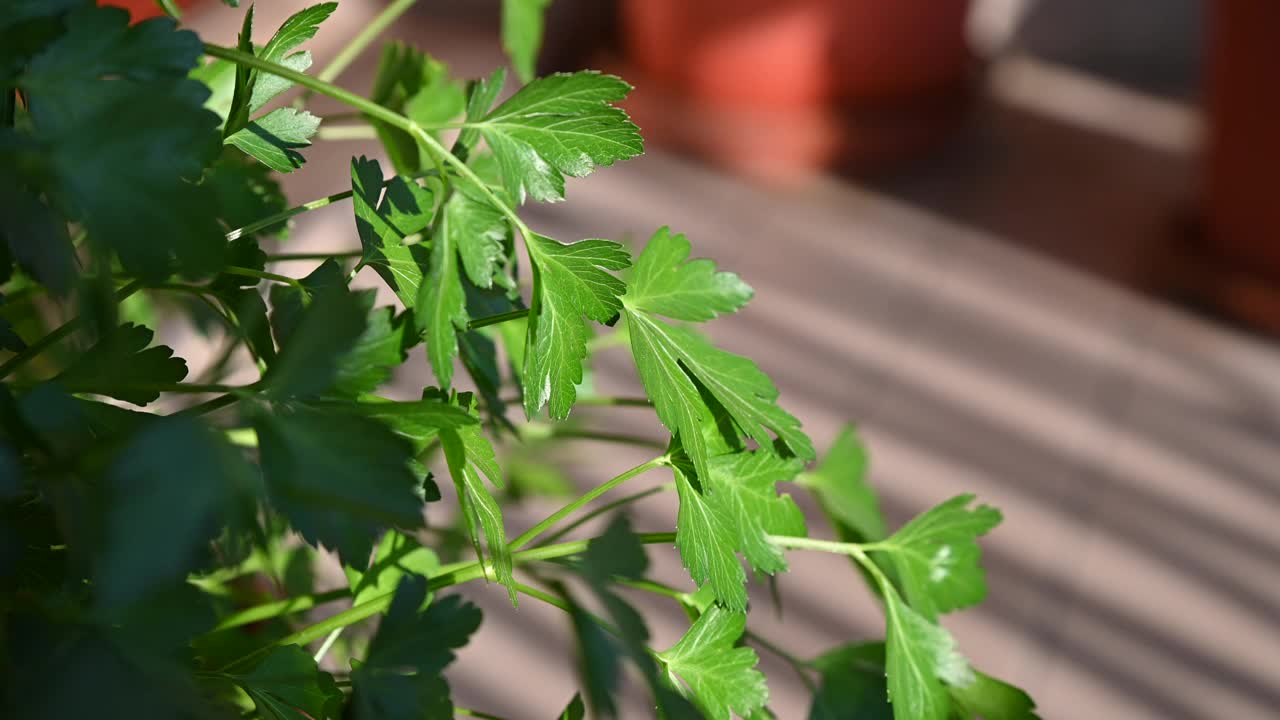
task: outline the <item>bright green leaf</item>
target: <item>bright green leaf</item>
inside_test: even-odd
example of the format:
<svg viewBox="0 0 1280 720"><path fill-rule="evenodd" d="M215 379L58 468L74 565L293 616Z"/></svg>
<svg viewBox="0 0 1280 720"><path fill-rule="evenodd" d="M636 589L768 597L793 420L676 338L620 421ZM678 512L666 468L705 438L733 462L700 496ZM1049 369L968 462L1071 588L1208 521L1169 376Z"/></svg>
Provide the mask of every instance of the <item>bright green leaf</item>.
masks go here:
<svg viewBox="0 0 1280 720"><path fill-rule="evenodd" d="M522 202L527 194L539 201L558 201L564 198L564 175L583 177L597 166L605 166L640 155L643 151L643 142L636 127L622 110L610 104L625 98L632 87L618 77L585 71L572 74L556 74L533 81L478 122L473 123L497 158L509 193L518 202Z"/></svg>
<svg viewBox="0 0 1280 720"><path fill-rule="evenodd" d="M362 262L374 268L407 308L414 308L428 263L428 249L423 243L406 244L406 240L416 238L431 221L434 204L432 192L411 179L398 176L387 183L384 195L382 171L378 162L362 157L352 159L353 202L357 228L364 251Z"/></svg>
<svg viewBox="0 0 1280 720"><path fill-rule="evenodd" d="M787 568L782 555L765 537L769 534L804 536L806 532L803 515L789 496L777 496L775 482L792 478L800 469L800 461L780 459L764 451L719 456L712 459L710 473L700 487L695 487L692 469L676 464L674 468L680 505L678 513L676 544L693 580L700 585L709 583L718 599L733 611L746 608L745 573L737 556L740 551L755 570L773 573Z"/></svg>
<svg viewBox="0 0 1280 720"><path fill-rule="evenodd" d="M159 393L149 385L178 383L188 374L184 359L174 357L171 349L163 345L148 348L153 336L152 330L139 325L125 324L100 339L86 351L80 354L74 363L57 376L56 381L68 391L104 395L142 406L158 399Z"/></svg>
<svg viewBox="0 0 1280 720"><path fill-rule="evenodd" d="M688 254L689 245L682 235L672 235L664 229L657 231L638 259L629 291L623 296L632 351L640 377L662 423L678 436L701 476L708 472L711 449L703 435L703 428L716 422L715 414L702 397L703 388L722 406L735 426L765 448L774 447L773 433L800 459L814 458L812 444L800 428L800 422L776 404L778 392L770 379L750 360L715 348L710 342L689 328L669 324L657 318L657 309L678 319L704 318L739 307L750 295L735 277L716 272L706 263L679 264ZM699 302L703 310L694 309Z"/></svg>
<svg viewBox="0 0 1280 720"><path fill-rule="evenodd" d="M872 542L884 539L886 535L885 522L876 493L866 481L867 461L866 450L854 427L846 426L841 431L815 470L801 475L798 481L816 495L823 509L837 526L844 541L851 542Z"/></svg>
<svg viewBox="0 0 1280 720"><path fill-rule="evenodd" d="M525 83L533 80L538 52L541 46L544 28L544 15L551 0L503 0L502 17L502 38L503 46L518 74Z"/></svg>
<svg viewBox="0 0 1280 720"><path fill-rule="evenodd" d="M630 256L620 244L604 240L585 240L567 246L545 236L534 234L525 240L535 265L533 300L528 322L524 369L522 374L526 413L531 419L545 403L552 418L567 418L576 396L575 388L582 380L582 364L589 332L585 318L603 323L612 320L622 308L621 297L627 286L607 271L624 269L630 265Z"/></svg>
<svg viewBox="0 0 1280 720"><path fill-rule="evenodd" d="M746 614L714 606L703 614L674 646L659 654L674 682L678 683L677 676L684 681L697 705L713 720L730 720L733 714L744 718L764 706L769 697L764 675L755 668L758 659L753 649L735 646L746 627Z"/></svg>
<svg viewBox="0 0 1280 720"><path fill-rule="evenodd" d="M479 424L479 420L464 409L441 399L434 391L428 390L424 395L424 399L417 401L398 402L365 395L358 404L345 406L349 411L383 422L398 434L412 442L416 451L420 452L429 442L437 437L439 430Z"/></svg>
<svg viewBox="0 0 1280 720"><path fill-rule="evenodd" d="M948 686L953 702L953 717L964 720L1040 720L1035 711L1035 703L1026 692L1014 686L975 670L973 682L964 687Z"/></svg>
<svg viewBox="0 0 1280 720"><path fill-rule="evenodd" d="M306 8L290 16L257 55L266 61L283 64L299 72L306 70L311 64L310 52L289 53L303 42L314 37L320 24L337 8L337 2L327 2ZM291 86L292 82L271 74L258 72L254 81L248 105L250 112L254 112Z"/></svg>
<svg viewBox="0 0 1280 720"><path fill-rule="evenodd" d="M387 532L375 550L372 562L366 570L348 566L345 570L352 592L354 606L371 599L394 592L405 575L430 576L439 566L439 559L431 549L422 546L414 539L402 533L393 530Z"/></svg>
<svg viewBox="0 0 1280 720"><path fill-rule="evenodd" d="M891 561L898 574L904 595L913 608L926 618L932 620L936 615L979 603L986 595L985 575L980 563L980 549L975 539L994 528L1001 520L1000 511L985 505L970 510L967 506L975 499L972 495L961 495L945 502L920 515L877 546Z"/></svg>
<svg viewBox="0 0 1280 720"><path fill-rule="evenodd" d="M311 654L297 644L275 648L249 675L237 677L237 681L253 701L258 713L269 720L313 720L332 716L332 711L341 706L343 695L330 674L319 669Z"/></svg>
<svg viewBox="0 0 1280 720"><path fill-rule="evenodd" d="M931 622L905 604L895 591L885 592L887 645L886 663L889 697L896 720L946 720L951 709L947 686L963 687L973 682L974 676L966 660L957 651L954 638L947 630Z"/></svg>
<svg viewBox="0 0 1280 720"><path fill-rule="evenodd" d="M299 168L305 163L305 158L296 150L309 146L320 124L320 118L309 113L291 108L279 108L255 120L226 138L225 142L237 147L277 172L289 173Z"/></svg>

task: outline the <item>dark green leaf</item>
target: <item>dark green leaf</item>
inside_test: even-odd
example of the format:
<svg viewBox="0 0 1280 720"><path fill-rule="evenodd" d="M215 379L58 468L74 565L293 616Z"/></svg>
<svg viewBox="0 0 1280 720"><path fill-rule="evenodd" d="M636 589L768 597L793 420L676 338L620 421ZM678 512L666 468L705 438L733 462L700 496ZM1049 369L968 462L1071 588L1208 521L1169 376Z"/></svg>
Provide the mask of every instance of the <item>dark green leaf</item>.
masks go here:
<svg viewBox="0 0 1280 720"><path fill-rule="evenodd" d="M249 675L237 677L237 681L253 701L259 715L269 720L314 720L334 716L333 711L343 702L343 695L330 674L320 670L309 652L297 645L287 645L274 649Z"/></svg>
<svg viewBox="0 0 1280 720"><path fill-rule="evenodd" d="M42 183L61 197L84 226L95 248L115 251L127 271L158 282L177 268L190 276L215 272L223 262L224 244L208 189L185 181L198 179L216 151L217 115L201 107L209 93L199 81L186 79L203 49L195 33L175 30L172 19L153 19L129 27L127 12L113 8L85 8L67 17L67 32L32 62L18 82L29 96L37 136L44 146Z"/></svg>
<svg viewBox="0 0 1280 720"><path fill-rule="evenodd" d="M755 668L758 659L753 649L734 646L745 630L746 616L744 612L734 612L712 605L673 647L659 654L669 673L682 679L693 699L707 717L713 720L731 720L732 715L747 717L764 706L769 697L764 675Z"/></svg>
<svg viewBox="0 0 1280 720"><path fill-rule="evenodd" d="M312 396L330 389L337 382L344 363L369 328L369 299L350 293L344 287L322 286L312 290L310 301L293 321L297 306L305 301L300 292L292 288L273 293L272 298L276 313L272 318L280 344L279 355L264 377L264 394L271 399ZM279 320L275 316L285 311L286 317Z"/></svg>
<svg viewBox="0 0 1280 720"><path fill-rule="evenodd" d="M809 720L892 720L893 714L888 699L888 691L885 673L885 643L866 643L839 647L827 652L815 659L812 664L822 675L821 686L810 707Z"/></svg>
<svg viewBox="0 0 1280 720"><path fill-rule="evenodd" d="M235 498L251 493L250 470L238 452L212 431L193 419L174 417L148 422L116 457L106 473L104 485L106 507L105 534L96 574L95 593L101 605L120 608L161 585L181 581L205 555L210 541L218 533Z"/></svg>
<svg viewBox="0 0 1280 720"><path fill-rule="evenodd" d="M572 74L556 74L533 81L474 125L498 159L508 192L518 202L522 202L527 194L539 201L558 201L564 198L564 176L584 177L598 166L605 166L640 155L643 151L643 141L636 127L622 110L610 104L625 98L632 87L618 77L585 71Z"/></svg>
<svg viewBox="0 0 1280 720"><path fill-rule="evenodd" d="M584 720L585 716L585 708L580 694L576 693L559 717L559 720Z"/></svg>
<svg viewBox="0 0 1280 720"><path fill-rule="evenodd" d="M23 189L0 170L0 235L8 249L7 255L24 270L56 294L62 295L70 290L76 270L74 252L66 226L37 196Z"/></svg>
<svg viewBox="0 0 1280 720"><path fill-rule="evenodd" d="M528 323L524 368L522 374L526 415L532 418L544 404L549 406L549 414L556 419L567 418L576 396L575 388L582 380L582 365L589 333L586 318L603 323L611 321L622 308L621 297L627 285L607 271L624 269L630 265L630 256L620 244L596 238L566 245L544 236L534 234L525 239L535 267L533 297Z"/></svg>
<svg viewBox="0 0 1280 720"><path fill-rule="evenodd" d="M393 307L371 308L377 297L372 291L362 291L355 294L357 301L367 308L367 326L351 349L344 355L339 363L332 389L337 394L353 397L373 392L391 378L392 369L402 364L407 356L406 348L410 344L407 325L410 321L404 314L393 318Z"/></svg>
<svg viewBox="0 0 1280 720"><path fill-rule="evenodd" d="M309 146L320 124L320 118L309 113L291 108L278 108L248 124L226 138L224 142L235 146L277 172L289 173L299 168L305 163L305 158L296 150Z"/></svg>
<svg viewBox="0 0 1280 720"><path fill-rule="evenodd" d="M143 406L159 398L159 392L152 388L156 383L167 384L180 382L188 374L185 360L173 356L172 350L165 346L148 347L153 337L152 330L138 325L126 324L102 338L78 357L76 361L57 376L56 381L69 391L105 395Z"/></svg>
<svg viewBox="0 0 1280 720"><path fill-rule="evenodd" d="M979 603L986 595L985 575L980 563L980 550L975 538L993 529L1001 520L1000 511L985 505L971 510L967 507L975 498L971 495L961 495L937 506L915 518L877 546L891 561L897 572L905 597L912 607L927 619L932 620L936 615Z"/></svg>
<svg viewBox="0 0 1280 720"><path fill-rule="evenodd" d="M349 411L383 422L397 433L413 443L415 451L419 452L438 436L438 432L443 429L459 428L478 424L478 419L466 410L441 398L435 390L429 389L420 401L397 402L371 396L364 396L359 404L348 406Z"/></svg>
<svg viewBox="0 0 1280 720"><path fill-rule="evenodd" d="M524 82L528 82L534 78L537 55L541 45L544 26L544 13L551 0L503 0L502 23L502 36L503 46L518 74Z"/></svg>
<svg viewBox="0 0 1280 720"><path fill-rule="evenodd" d="M355 716L360 720L398 720L405 718L428 720L448 720L454 716L448 685L439 673L454 660L454 650L463 647L480 624L482 617L479 609L455 596L441 598L420 612L427 598L427 581L421 577L409 576L401 580L389 610L369 647L366 662L352 670Z"/></svg>
<svg viewBox="0 0 1280 720"><path fill-rule="evenodd" d="M310 543L337 550L347 565L365 566L377 535L389 527L414 528L423 525L422 503L415 491L419 481L408 467L414 453L411 445L379 422L331 407L321 411L304 408L278 408L273 411L259 410L252 420L258 435L263 473L273 504Z"/></svg>
<svg viewBox="0 0 1280 720"><path fill-rule="evenodd" d="M288 203L279 184L275 179L269 168L246 157L242 153L228 148L220 156L218 160L205 175L204 183L210 187L216 196L219 217L227 230L237 230L264 218L279 214L288 208ZM283 221L255 232L252 236L287 235L287 222Z"/></svg>

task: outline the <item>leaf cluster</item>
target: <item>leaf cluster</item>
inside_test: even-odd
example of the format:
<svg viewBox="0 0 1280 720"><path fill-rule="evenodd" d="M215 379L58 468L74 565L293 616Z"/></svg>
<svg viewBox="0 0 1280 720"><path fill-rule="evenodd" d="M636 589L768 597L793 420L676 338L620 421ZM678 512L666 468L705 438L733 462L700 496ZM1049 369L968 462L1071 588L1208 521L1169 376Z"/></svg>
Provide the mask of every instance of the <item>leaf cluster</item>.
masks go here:
<svg viewBox="0 0 1280 720"><path fill-rule="evenodd" d="M754 292L741 278L693 255L688 238L662 227L637 255L613 239L554 238L524 220L526 203L564 201L567 181L643 153L641 134L620 106L632 88L621 78L589 71L535 77L546 0L505 0L502 36L520 85L509 88L505 71L463 83L427 53L402 42L386 42L367 98L327 82L341 62L312 77L309 42L340 5L314 4L262 34L246 6L235 48L207 45L171 17L132 23L127 12L85 0L13 1L0 14L0 479L0 716L338 719L452 718L457 711L444 672L482 624L481 610L446 589L475 579L494 583L512 604L541 600L565 610L579 647L583 692L568 701L561 718L618 717L622 668L634 665L661 718L770 718L768 688L748 626L748 579L785 572L787 550L820 549L848 554L885 606L886 637L839 648L799 667L815 685L813 717L1032 718L1034 706L1022 691L970 668L938 616L979 603L987 591L977 541L1001 516L961 495L888 534L855 433L845 432L823 459L756 363L714 345L700 325L744 309ZM649 405L666 439L653 459L587 491L518 536L509 535L509 505L572 483L528 480L538 440L569 436L612 442L637 440L574 424L580 403ZM357 155L334 195L290 208L276 176L301 170L321 122L306 106L317 92L349 106L348 121L378 141L387 162ZM603 511L658 491L651 489L562 521L633 477L669 471L679 504L674 533L635 533L622 512L596 538L553 542ZM350 200L349 248L312 256L278 252L295 214ZM630 352L646 398L618 400L596 395L590 375L595 352L614 345ZM657 649L626 587L674 598L690 617L690 629L666 650ZM689 573L687 591L653 582L645 545L672 545ZM813 540L787 482L815 494L841 542ZM165 341L180 326L220 352L183 358ZM430 369L434 385L407 388L395 379L410 361ZM319 564L340 565L346 586L321 585ZM286 275L285 259L310 261L306 274ZM362 33L344 53L349 59L373 39Z"/></svg>

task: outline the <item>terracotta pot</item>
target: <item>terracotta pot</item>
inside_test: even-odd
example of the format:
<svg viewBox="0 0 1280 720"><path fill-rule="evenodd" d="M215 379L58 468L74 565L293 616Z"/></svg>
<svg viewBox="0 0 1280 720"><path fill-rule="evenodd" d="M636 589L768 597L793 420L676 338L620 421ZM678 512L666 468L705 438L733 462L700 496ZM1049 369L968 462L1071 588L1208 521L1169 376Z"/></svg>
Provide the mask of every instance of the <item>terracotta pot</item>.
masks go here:
<svg viewBox="0 0 1280 720"><path fill-rule="evenodd" d="M152 17L156 17L164 14L154 0L99 0L98 5L119 7L129 10L132 22L138 22ZM178 0L178 5L184 8L192 4L195 0Z"/></svg>
<svg viewBox="0 0 1280 720"><path fill-rule="evenodd" d="M1276 198L1276 177L1280 169L1280 94L1276 82L1280 75L1280 4L1273 0L1217 0L1212 3L1208 106L1209 129L1205 197L1205 228L1214 250L1269 278L1280 293L1280 203Z"/></svg>
<svg viewBox="0 0 1280 720"><path fill-rule="evenodd" d="M638 88L632 108L647 131L733 167L757 174L806 172L846 159L859 164L903 157L930 144L953 125L963 100L972 62L964 27L970 0L623 0L621 20L629 76Z"/></svg>

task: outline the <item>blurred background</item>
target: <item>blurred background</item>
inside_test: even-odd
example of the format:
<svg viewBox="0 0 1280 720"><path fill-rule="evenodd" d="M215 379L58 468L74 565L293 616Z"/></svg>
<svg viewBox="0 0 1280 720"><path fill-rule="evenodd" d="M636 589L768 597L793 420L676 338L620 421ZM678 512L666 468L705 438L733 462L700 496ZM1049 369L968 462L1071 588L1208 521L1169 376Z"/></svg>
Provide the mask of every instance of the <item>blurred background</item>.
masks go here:
<svg viewBox="0 0 1280 720"><path fill-rule="evenodd" d="M782 390L782 402L824 448L845 422L855 422L870 451L870 477L895 522L962 491L1003 508L1006 520L984 543L991 598L983 605L945 620L977 667L1028 689L1048 718L1275 718L1280 708L1280 352L1280 202L1273 198L1280 153L1280 2L1262 0L553 0L541 71L603 68L638 86L627 106L651 143L648 155L570 184L567 204L527 208L531 225L564 240L601 236L640 244L661 224L689 234L697 254L715 258L758 289L747 311L709 326L717 343L757 360ZM558 612L527 603L512 611L501 591L480 587L466 590L487 612L486 627L450 673L458 702L511 718L551 717L577 685L568 622ZM777 607L766 586L753 587L753 627L800 657L883 632L878 609L840 558L796 555ZM497 0L431 0L412 9L389 33L445 60L460 77L480 76L501 63ZM308 167L284 180L293 202L344 190L350 155L380 153L374 142L330 139L308 152ZM290 251L358 248L349 206L336 205L299 217ZM378 0L345 0L311 45L320 65L381 8ZM577 482L589 484L647 458L611 448L577 446L564 459ZM785 664L763 652L778 717L805 718L808 693ZM231 42L241 15L212 3L192 8L187 20L212 42ZM638 385L625 350L599 355L597 387L633 393ZM633 598L648 608L657 648L671 643L686 626L678 609ZM634 510L638 530L670 526L673 499L657 496ZM269 29L307 1L259 2L258 26ZM372 51L338 80L367 93L378 57ZM652 420L614 412L599 422L660 437ZM510 524L520 530L558 502L531 500L512 512ZM426 362L412 362L397 387L412 396L429 380ZM658 576L688 584L674 553L654 553ZM819 514L810 511L814 535L829 534ZM636 695L625 716L648 716Z"/></svg>

